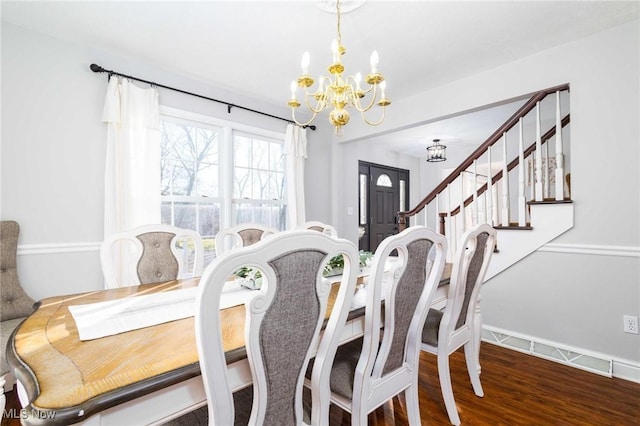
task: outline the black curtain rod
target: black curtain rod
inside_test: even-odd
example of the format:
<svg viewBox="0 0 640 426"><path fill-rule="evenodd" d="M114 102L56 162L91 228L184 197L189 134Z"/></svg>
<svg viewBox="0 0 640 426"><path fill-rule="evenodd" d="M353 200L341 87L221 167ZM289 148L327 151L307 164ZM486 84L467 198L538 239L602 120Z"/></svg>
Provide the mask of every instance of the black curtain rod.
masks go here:
<svg viewBox="0 0 640 426"><path fill-rule="evenodd" d="M227 112L230 113L232 108L236 108L248 111L273 118L288 122L289 123L296 124L294 121L273 115L260 111L237 105L224 101L208 97L198 94L186 91L154 82L127 75L110 70L105 69L97 64L91 64L90 69L96 73L108 73L110 79L112 75L119 76L144 83L154 86L163 88L196 97L223 104L227 105ZM314 125L302 126L315 131L317 127Z"/></svg>

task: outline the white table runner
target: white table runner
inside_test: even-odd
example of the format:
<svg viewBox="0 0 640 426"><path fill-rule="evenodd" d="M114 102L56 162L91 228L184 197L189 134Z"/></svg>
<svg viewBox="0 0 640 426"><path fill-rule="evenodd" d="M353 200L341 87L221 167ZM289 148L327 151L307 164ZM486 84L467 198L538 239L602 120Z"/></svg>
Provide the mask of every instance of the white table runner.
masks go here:
<svg viewBox="0 0 640 426"><path fill-rule="evenodd" d="M138 296L134 296L116 300L80 305L69 306L69 310L75 320L80 340L82 341L95 339L194 316L195 310L195 300L198 291L197 287ZM234 282L226 282L221 298L221 309L243 304L257 293L245 288Z"/></svg>

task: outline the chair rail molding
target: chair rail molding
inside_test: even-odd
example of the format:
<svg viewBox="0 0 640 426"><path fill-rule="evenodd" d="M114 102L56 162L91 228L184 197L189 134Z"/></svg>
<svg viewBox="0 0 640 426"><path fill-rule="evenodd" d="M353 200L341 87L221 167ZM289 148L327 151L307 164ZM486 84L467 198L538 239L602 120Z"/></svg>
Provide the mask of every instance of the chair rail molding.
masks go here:
<svg viewBox="0 0 640 426"><path fill-rule="evenodd" d="M640 246L623 246L603 245L581 244L548 243L539 248L538 251L545 252L550 252L574 254L597 255L606 256L629 257L640 257Z"/></svg>
<svg viewBox="0 0 640 426"><path fill-rule="evenodd" d="M68 253L91 252L100 250L101 242L78 242L74 243L53 243L31 244L23 244L18 246L17 255L32 255L53 254Z"/></svg>

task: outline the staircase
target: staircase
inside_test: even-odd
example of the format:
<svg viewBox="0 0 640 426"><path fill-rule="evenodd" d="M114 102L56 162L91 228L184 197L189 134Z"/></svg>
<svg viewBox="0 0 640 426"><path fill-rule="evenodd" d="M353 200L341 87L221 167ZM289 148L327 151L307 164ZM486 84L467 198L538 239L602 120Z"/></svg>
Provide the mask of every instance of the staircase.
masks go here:
<svg viewBox="0 0 640 426"><path fill-rule="evenodd" d="M440 233L447 236L449 244L449 259L455 253L456 243L465 231L479 223L490 223L498 232L496 250L485 279L491 278L573 227L573 206L570 196L570 174L565 146L569 133L570 116L568 110L569 84L546 89L536 93L430 193L411 210L397 213L400 230L412 224L428 225L435 223Z"/></svg>

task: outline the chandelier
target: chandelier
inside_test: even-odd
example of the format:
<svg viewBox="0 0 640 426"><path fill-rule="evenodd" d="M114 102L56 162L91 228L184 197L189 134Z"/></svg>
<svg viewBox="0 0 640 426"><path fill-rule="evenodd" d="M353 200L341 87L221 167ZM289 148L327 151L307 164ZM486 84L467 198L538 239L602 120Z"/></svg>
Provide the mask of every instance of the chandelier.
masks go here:
<svg viewBox="0 0 640 426"><path fill-rule="evenodd" d="M441 162L446 160L446 146L440 144L440 139L433 139L433 145L426 148L427 152L427 156L426 161L429 162Z"/></svg>
<svg viewBox="0 0 640 426"><path fill-rule="evenodd" d="M368 87L362 88L362 77L359 72L354 76L343 77L344 67L341 61L341 57L346 51L341 40L340 15L340 0L336 1L337 18L337 39L332 42L333 61L328 68L331 77L320 76L316 90L310 91L310 87L314 84L314 80L309 74L310 57L308 52L304 53L302 59L302 73L296 80L291 82L291 98L288 103L292 110L292 118L298 125L305 126L310 124L320 112L326 109L331 109L329 120L335 126L337 135L342 134L342 127L348 123L350 118L348 108L353 108L359 112L366 123L373 126L381 124L385 116L385 108L392 102L385 96L385 89L386 83L382 74L378 72L378 53L374 50L370 58L371 71L364 79ZM296 119L295 111L301 104L296 97L297 87L302 87L304 101L313 116L306 122L301 122ZM370 122L364 114L376 105L381 107L381 116L378 121Z"/></svg>

